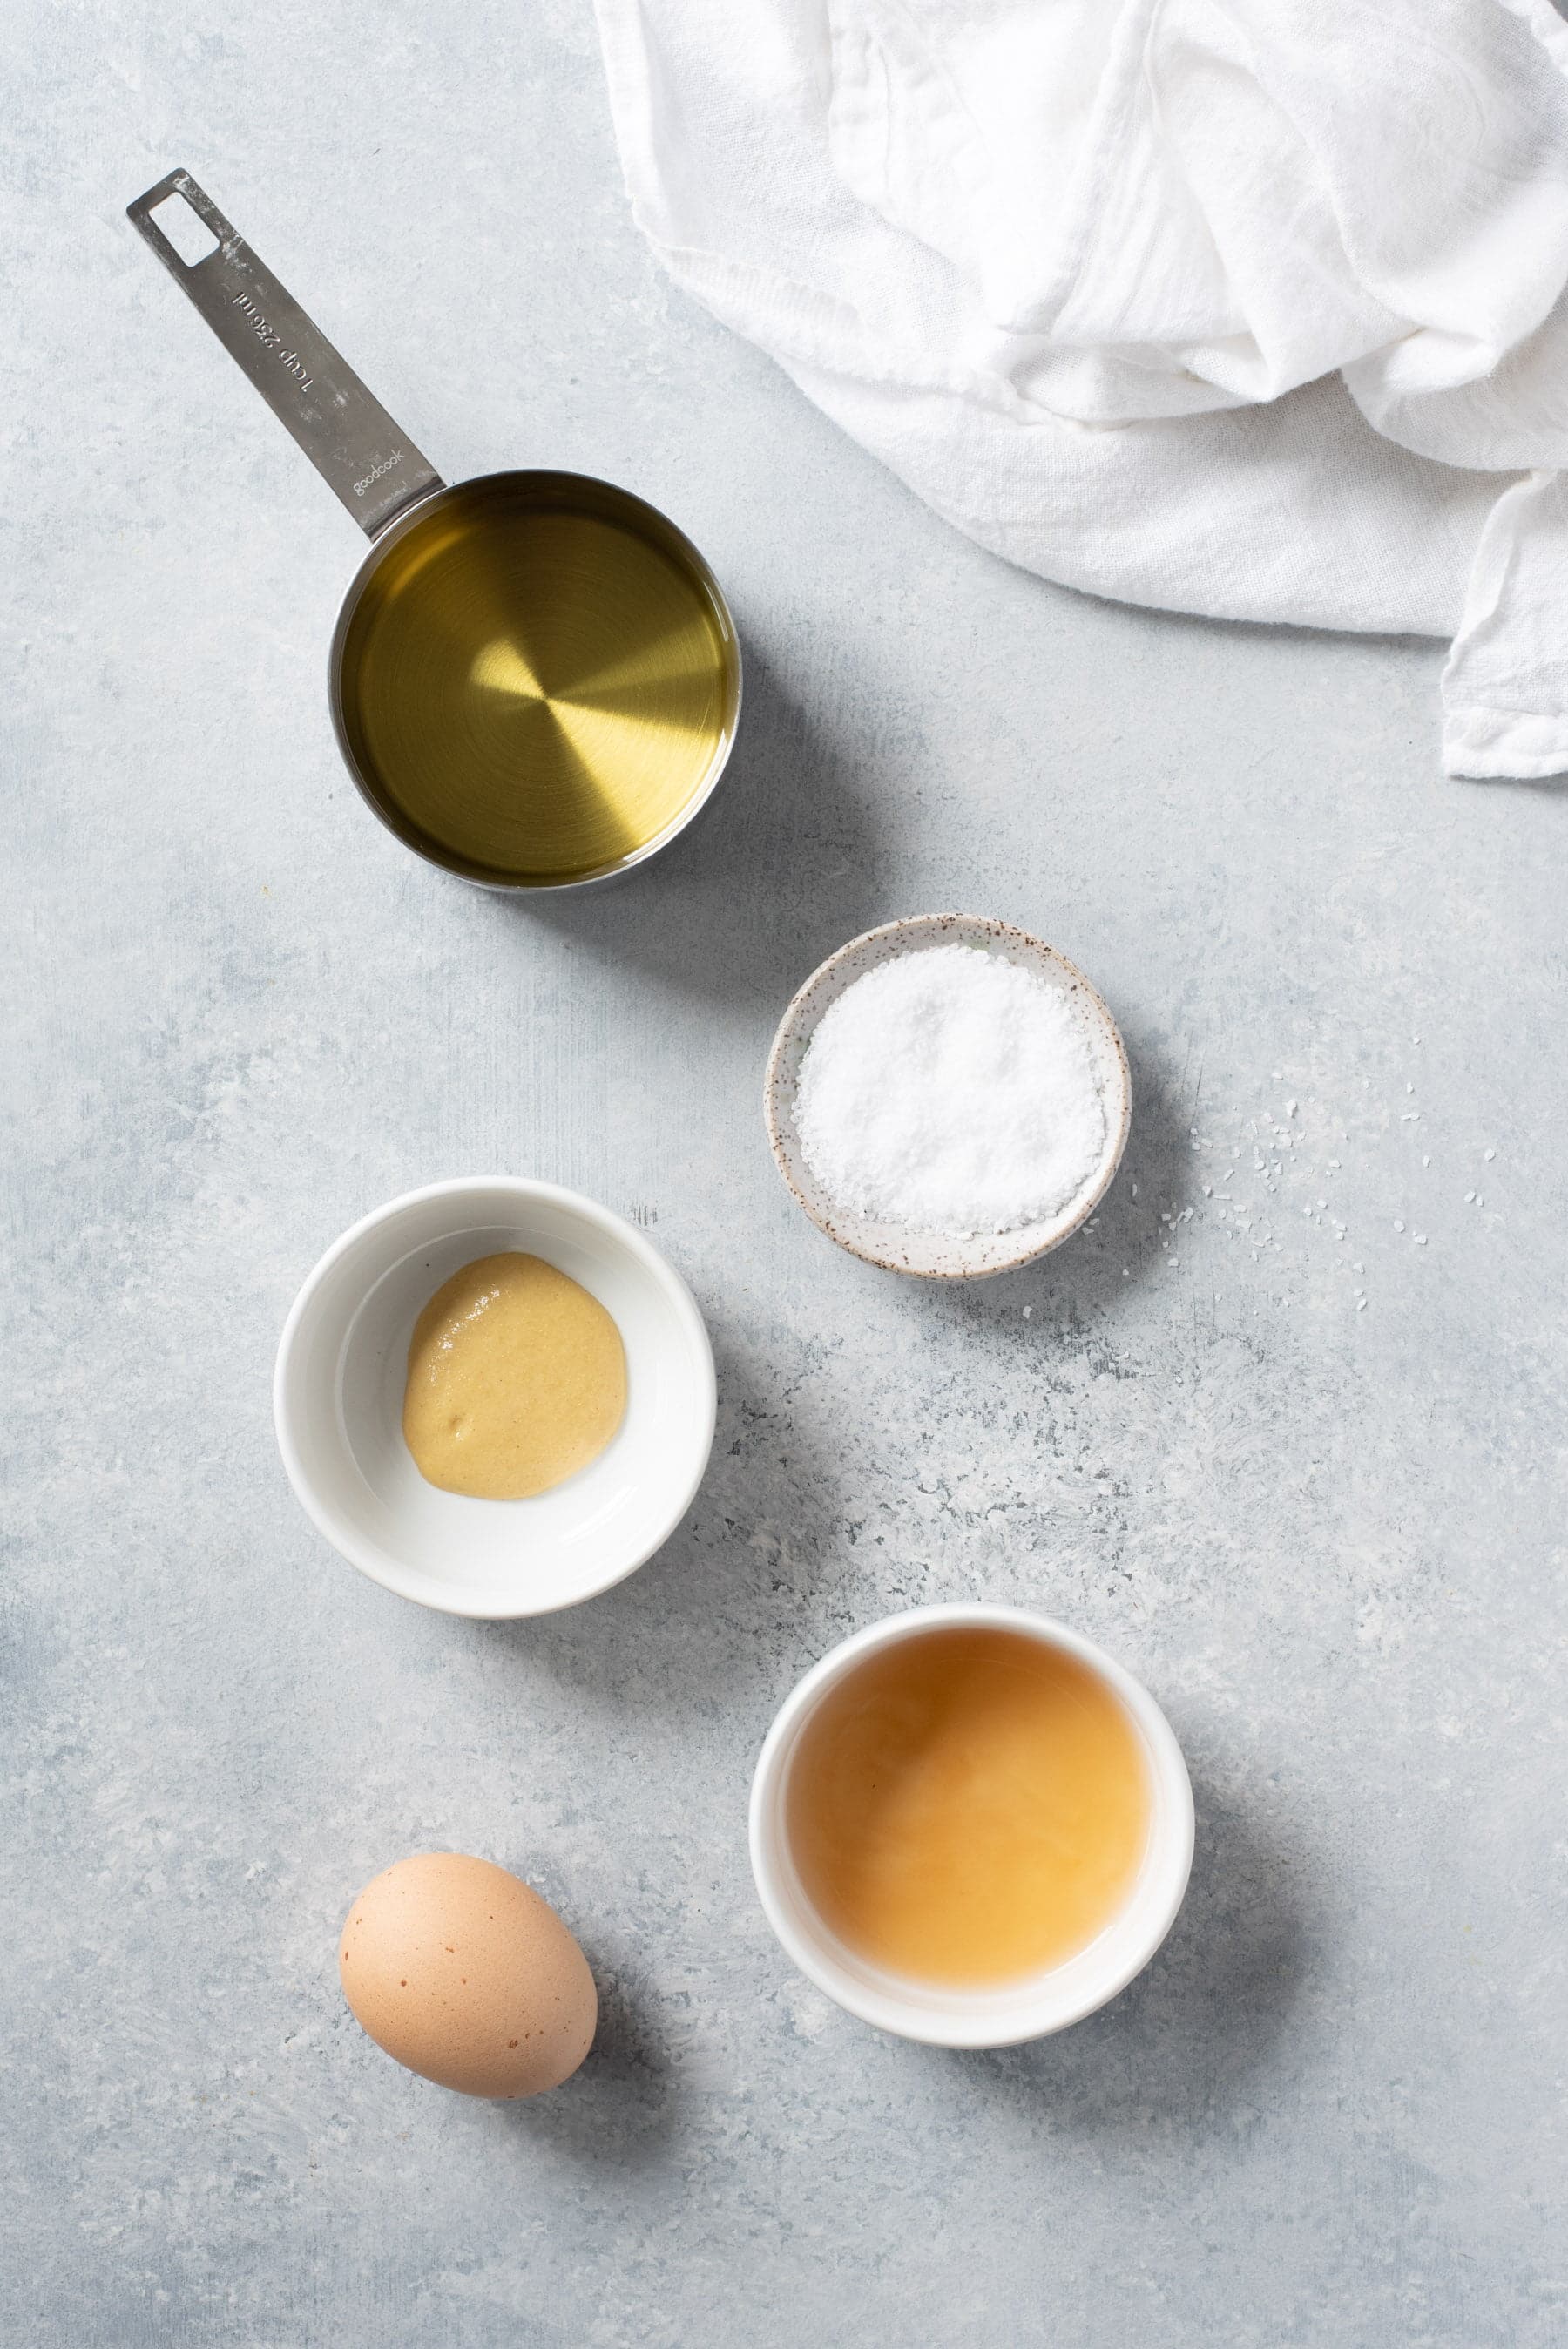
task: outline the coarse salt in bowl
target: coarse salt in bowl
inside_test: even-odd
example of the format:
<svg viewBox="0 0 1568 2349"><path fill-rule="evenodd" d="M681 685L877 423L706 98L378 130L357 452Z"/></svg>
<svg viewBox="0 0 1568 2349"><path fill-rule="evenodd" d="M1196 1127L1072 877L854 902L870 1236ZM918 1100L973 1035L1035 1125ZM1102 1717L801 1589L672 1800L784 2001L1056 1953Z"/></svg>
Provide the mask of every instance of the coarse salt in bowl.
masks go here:
<svg viewBox="0 0 1568 2349"><path fill-rule="evenodd" d="M1131 1111L1126 1051L1108 1008L1081 970L1054 948L1009 924L954 913L891 922L850 942L811 975L791 1002L776 1035L765 1081L765 1115L774 1156L793 1195L817 1225L845 1249L888 1269L934 1278L975 1278L1017 1268L1053 1249L1081 1226L1109 1189L1124 1149ZM890 966L940 951L944 958L891 975ZM875 978L827 1027L826 1016L866 978ZM954 957L953 948L986 959L972 964Z"/></svg>

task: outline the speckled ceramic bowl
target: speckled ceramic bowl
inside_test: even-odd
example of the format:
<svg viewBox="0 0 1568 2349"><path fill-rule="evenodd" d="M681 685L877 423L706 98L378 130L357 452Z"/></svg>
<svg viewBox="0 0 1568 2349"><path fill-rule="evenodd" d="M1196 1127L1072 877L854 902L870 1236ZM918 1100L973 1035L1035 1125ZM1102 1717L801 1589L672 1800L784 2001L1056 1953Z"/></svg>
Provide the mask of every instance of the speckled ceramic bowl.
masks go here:
<svg viewBox="0 0 1568 2349"><path fill-rule="evenodd" d="M1131 1116L1130 1081L1126 1053L1114 1020L1102 999L1083 973L1057 950L1015 926L982 916L949 914L903 918L880 926L851 941L819 968L794 996L777 1031L766 1072L763 1112L779 1170L798 1203L823 1232L847 1250L886 1269L929 1278L962 1279L986 1277L1022 1267L1057 1247L1081 1226L1108 1191L1123 1153ZM1100 1159L1080 1189L1050 1219L1002 1233L959 1238L862 1217L840 1206L827 1195L805 1162L795 1125L796 1092L802 1063L818 1023L830 1004L866 972L893 957L951 944L969 945L1030 970L1069 997L1079 1013L1107 1108L1107 1137Z"/></svg>

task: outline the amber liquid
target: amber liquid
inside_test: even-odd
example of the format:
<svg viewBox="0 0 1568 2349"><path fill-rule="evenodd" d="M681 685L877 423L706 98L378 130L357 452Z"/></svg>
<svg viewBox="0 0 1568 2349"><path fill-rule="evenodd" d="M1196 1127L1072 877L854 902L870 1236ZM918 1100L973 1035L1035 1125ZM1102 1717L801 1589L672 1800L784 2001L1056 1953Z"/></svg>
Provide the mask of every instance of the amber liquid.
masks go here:
<svg viewBox="0 0 1568 2349"><path fill-rule="evenodd" d="M825 1923L853 1953L891 1972L951 1987L992 1985L1057 1965L1091 1942L1127 1900L1145 1851L1152 1801L1140 1733L1105 1680L1068 1655L1012 1630L951 1629L915 1634L872 1656L836 1684L810 1720L792 1763L785 1794L788 1843L803 1889Z"/></svg>
<svg viewBox="0 0 1568 2349"><path fill-rule="evenodd" d="M339 669L344 732L361 778L390 825L413 845L469 877L515 886L562 885L614 868L674 825L722 764L738 719L739 659L726 612L693 552L665 520L625 492L571 476L523 473L490 477L448 492L387 550L365 586L344 636Z"/></svg>

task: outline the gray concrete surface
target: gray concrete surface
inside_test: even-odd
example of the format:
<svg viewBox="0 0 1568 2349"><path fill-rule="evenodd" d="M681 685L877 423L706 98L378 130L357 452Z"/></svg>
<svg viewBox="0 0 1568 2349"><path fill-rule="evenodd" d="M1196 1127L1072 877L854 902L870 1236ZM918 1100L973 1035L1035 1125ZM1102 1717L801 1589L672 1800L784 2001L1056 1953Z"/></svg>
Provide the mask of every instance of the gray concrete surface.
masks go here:
<svg viewBox="0 0 1568 2349"><path fill-rule="evenodd" d="M5 564L8 1183L4 2218L7 2339L53 2349L139 2344L1035 2344L1544 2346L1563 2337L1562 1891L1565 790L1444 783L1436 761L1437 646L1241 631L1093 605L1013 573L955 538L656 274L624 212L587 7L232 6L221 15L23 2L7 45ZM746 740L709 823L638 885L584 903L509 905L420 869L368 820L336 766L322 689L325 646L355 531L121 221L122 204L177 160L192 168L434 458L453 473L527 460L602 471L672 508L729 584L752 661ZM1051 2043L981 2058L922 2052L857 2026L792 1976L752 1899L743 1837L747 1775L774 1705L825 1644L901 1602L973 1593L1042 1604L1109 1643L1155 1688L1191 1755L1201 1828L1191 1897L1165 1952L1109 2012ZM707 1488L668 1549L628 1586L574 1614L513 1630L451 1622L386 1597L322 1547L274 1458L267 1389L279 1324L316 1253L364 1208L424 1178L497 1167L558 1178L644 1218L699 1295L721 1362L721 1430ZM1079 957L1125 1023L1138 1095L1130 1159L1097 1231L1033 1274L964 1291L901 1285L835 1253L790 1207L758 1114L764 1049L790 988L824 953L879 917L956 905L1016 918ZM347 2018L335 1982L335 1930L355 1889L397 1854L434 1844L488 1853L530 1875L578 1928L604 1988L602 2042L574 2085L531 2108L468 2104L400 2074Z"/></svg>

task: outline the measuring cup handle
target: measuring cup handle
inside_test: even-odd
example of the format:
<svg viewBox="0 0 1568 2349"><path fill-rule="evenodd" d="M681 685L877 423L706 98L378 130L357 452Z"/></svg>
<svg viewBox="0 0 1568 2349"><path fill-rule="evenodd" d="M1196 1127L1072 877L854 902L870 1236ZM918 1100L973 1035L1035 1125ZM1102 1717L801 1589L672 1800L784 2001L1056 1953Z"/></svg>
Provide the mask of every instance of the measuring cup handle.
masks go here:
<svg viewBox="0 0 1568 2349"><path fill-rule="evenodd" d="M410 503L444 485L438 473L188 173L178 169L127 207L129 217L348 511L371 537ZM186 264L150 215L170 196L182 197L218 240L217 248L197 262Z"/></svg>

